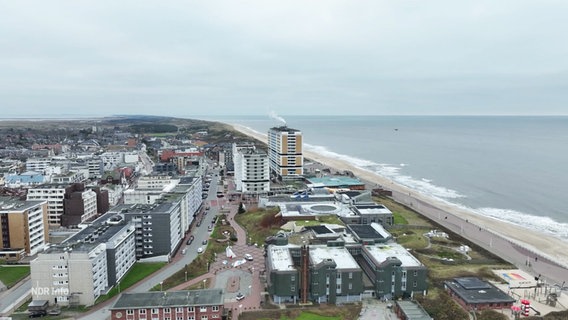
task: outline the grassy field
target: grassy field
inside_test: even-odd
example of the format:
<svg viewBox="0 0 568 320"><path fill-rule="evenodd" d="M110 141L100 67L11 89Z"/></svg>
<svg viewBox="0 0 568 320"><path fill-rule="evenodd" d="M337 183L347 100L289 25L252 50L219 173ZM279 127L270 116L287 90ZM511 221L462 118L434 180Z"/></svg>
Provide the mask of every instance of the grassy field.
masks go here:
<svg viewBox="0 0 568 320"><path fill-rule="evenodd" d="M9 288L30 274L30 266L0 266L0 281Z"/></svg>
<svg viewBox="0 0 568 320"><path fill-rule="evenodd" d="M282 224L282 219L275 216L279 209L273 208L275 209L257 209L248 211L242 214L237 214L235 217L236 222L246 230L248 236L252 238L253 243L263 244L266 238L275 234L279 231Z"/></svg>
<svg viewBox="0 0 568 320"><path fill-rule="evenodd" d="M256 312L246 312L240 315L238 319L247 320L272 320L276 319L281 320L353 320L358 319L361 309L361 304L347 304L342 306L326 305L322 305L317 307L313 307L298 309L289 308L280 310L281 309L267 310Z"/></svg>
<svg viewBox="0 0 568 320"><path fill-rule="evenodd" d="M318 217L317 220L311 220L297 221L295 222L297 226L314 226L324 224L329 224L344 225L344 223L336 216L321 216L323 217Z"/></svg>
<svg viewBox="0 0 568 320"><path fill-rule="evenodd" d="M96 302L97 304L105 301L113 297L119 293L119 288L121 292L122 291L128 288L161 268L167 263L162 262L158 263L136 263L124 277L117 286L110 290L108 294L99 297Z"/></svg>

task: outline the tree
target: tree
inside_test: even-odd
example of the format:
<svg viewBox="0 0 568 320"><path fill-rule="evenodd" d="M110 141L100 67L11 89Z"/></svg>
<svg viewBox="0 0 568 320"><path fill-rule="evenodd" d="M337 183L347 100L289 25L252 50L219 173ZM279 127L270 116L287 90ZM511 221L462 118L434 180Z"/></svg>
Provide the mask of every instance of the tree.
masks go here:
<svg viewBox="0 0 568 320"><path fill-rule="evenodd" d="M246 210L243 203L241 201L238 208L238 214L241 214L246 212Z"/></svg>

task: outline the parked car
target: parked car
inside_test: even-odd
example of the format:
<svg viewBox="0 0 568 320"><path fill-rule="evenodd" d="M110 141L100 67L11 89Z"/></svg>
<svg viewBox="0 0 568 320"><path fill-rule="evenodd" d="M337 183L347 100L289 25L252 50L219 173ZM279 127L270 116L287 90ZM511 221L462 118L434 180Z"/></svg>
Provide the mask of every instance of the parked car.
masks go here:
<svg viewBox="0 0 568 320"><path fill-rule="evenodd" d="M239 292L236 297L236 300L239 301L245 298L245 296L241 293Z"/></svg>
<svg viewBox="0 0 568 320"><path fill-rule="evenodd" d="M205 245L208 243L208 240L206 239L202 241L202 244Z"/></svg>
<svg viewBox="0 0 568 320"><path fill-rule="evenodd" d="M253 256L249 254L245 254L244 256L245 260L249 261L253 261Z"/></svg>
<svg viewBox="0 0 568 320"><path fill-rule="evenodd" d="M197 253L202 253L203 252L203 248L201 247L200 246L197 250Z"/></svg>
<svg viewBox="0 0 568 320"><path fill-rule="evenodd" d="M45 311L33 311L29 313L28 317L31 318L43 317L47 315L47 312Z"/></svg>
<svg viewBox="0 0 568 320"><path fill-rule="evenodd" d="M187 240L186 244L189 245L193 242L194 238L193 234L192 236L189 236L191 237Z"/></svg>

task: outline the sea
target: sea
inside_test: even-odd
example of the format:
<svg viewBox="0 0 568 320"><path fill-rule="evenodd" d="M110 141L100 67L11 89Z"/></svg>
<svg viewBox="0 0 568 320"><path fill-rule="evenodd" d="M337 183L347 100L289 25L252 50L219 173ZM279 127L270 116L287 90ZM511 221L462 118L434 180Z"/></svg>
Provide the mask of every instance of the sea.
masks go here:
<svg viewBox="0 0 568 320"><path fill-rule="evenodd" d="M556 236L568 242L568 116L281 116L209 116L196 118L242 125L265 135L271 127L283 125L302 131L305 149L330 157L345 160L356 166L373 172L430 197L468 209L478 214L491 217Z"/></svg>

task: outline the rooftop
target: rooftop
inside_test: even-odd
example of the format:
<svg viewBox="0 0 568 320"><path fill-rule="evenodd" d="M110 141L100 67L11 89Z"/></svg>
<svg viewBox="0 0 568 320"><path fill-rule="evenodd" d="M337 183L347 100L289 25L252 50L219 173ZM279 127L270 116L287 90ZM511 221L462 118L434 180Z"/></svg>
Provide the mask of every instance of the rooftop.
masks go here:
<svg viewBox="0 0 568 320"><path fill-rule="evenodd" d="M301 131L297 129L290 128L284 125L285 126L275 127L270 128L271 131L285 132L292 133L296 133Z"/></svg>
<svg viewBox="0 0 568 320"><path fill-rule="evenodd" d="M368 203L364 204L355 204L355 208L357 209L358 213L362 215L365 214L392 214L392 213L388 208L381 204L373 203Z"/></svg>
<svg viewBox="0 0 568 320"><path fill-rule="evenodd" d="M488 303L511 303L515 302L515 299L511 297L493 285L478 278L472 277L465 277L461 278L455 278L450 281L446 281L443 283L454 292L464 301L469 304Z"/></svg>
<svg viewBox="0 0 568 320"><path fill-rule="evenodd" d="M126 221L117 215L110 215L106 214L102 217L105 217L104 221L99 218L92 224L83 229L67 239L59 245L51 247L45 253L52 253L65 251L67 248L71 248L75 251L84 252L89 252L99 245L108 242L116 235L127 226ZM106 223L107 219L111 223ZM135 231L133 227L131 231Z"/></svg>
<svg viewBox="0 0 568 320"><path fill-rule="evenodd" d="M332 259L336 264L336 269L360 269L359 265L356 262L352 256L346 248L342 247L313 246L310 246L310 256L312 264L317 264L323 261L328 259Z"/></svg>
<svg viewBox="0 0 568 320"><path fill-rule="evenodd" d="M421 262L409 253L405 248L400 245L396 243L391 243L387 244L381 244L364 246L364 248L375 261L375 263L380 264L392 257L395 257L401 261L403 267L418 267L423 266Z"/></svg>
<svg viewBox="0 0 568 320"><path fill-rule="evenodd" d="M48 200L31 200L23 201L13 197L0 197L0 211L12 212L19 211L24 211L36 206L47 201Z"/></svg>
<svg viewBox="0 0 568 320"><path fill-rule="evenodd" d="M402 311L407 318L407 319L418 320L434 320L416 301L404 300L400 301L396 301L396 303Z"/></svg>
<svg viewBox="0 0 568 320"><path fill-rule="evenodd" d="M151 308L170 307L202 306L215 305L223 305L224 301L222 289L203 289L201 290L169 291L163 292L121 293L121 295L114 305L110 308L111 310L122 309Z"/></svg>
<svg viewBox="0 0 568 320"><path fill-rule="evenodd" d="M359 186L365 184L358 179L345 176L325 176L327 177L315 178L307 178L309 184L320 187L340 187Z"/></svg>
<svg viewBox="0 0 568 320"><path fill-rule="evenodd" d="M296 270L289 250L290 246L278 246L272 245L268 247L268 260L273 270L280 271L294 271Z"/></svg>
<svg viewBox="0 0 568 320"><path fill-rule="evenodd" d="M372 223L369 225L348 225L348 227L360 240L367 239L387 239L391 237L391 234L383 228L380 224L376 223Z"/></svg>

